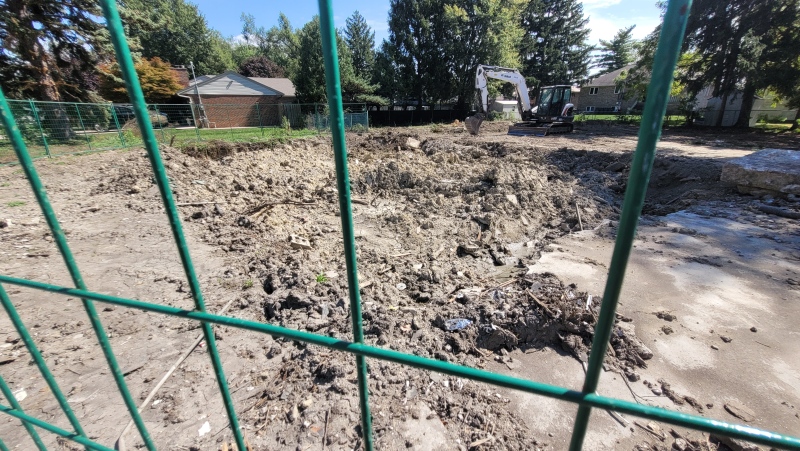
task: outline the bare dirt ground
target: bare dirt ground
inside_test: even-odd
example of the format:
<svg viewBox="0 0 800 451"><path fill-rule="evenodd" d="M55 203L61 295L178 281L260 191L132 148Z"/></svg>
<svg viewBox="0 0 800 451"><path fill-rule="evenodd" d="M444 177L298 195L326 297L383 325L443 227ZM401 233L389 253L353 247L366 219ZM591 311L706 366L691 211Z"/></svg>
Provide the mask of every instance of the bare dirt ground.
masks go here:
<svg viewBox="0 0 800 451"><path fill-rule="evenodd" d="M585 127L570 135L541 138L508 137L503 123L486 123L481 136L471 137L455 126L380 129L348 136L365 332L369 344L579 389L598 311L636 136L636 128ZM766 147L800 148L794 136L681 130L664 133L621 300L617 325L599 393L800 436L800 330L800 224L757 211L756 201L798 211L797 199L744 196L718 181L725 160ZM181 208L189 243L210 312L232 302L226 314L348 339L351 335L332 153L328 139L311 138L265 148L221 144L202 149L163 149L178 203L217 202ZM137 149L36 162L90 290L191 309L192 303L145 153ZM354 359L338 352L217 326L218 343L244 432L255 449L354 449L361 445ZM378 361L369 361L370 393L378 449L566 449L576 409L573 405ZM111 446L129 419L78 299L5 286L90 437ZM201 345L181 365L142 414L159 448L216 450L232 440L205 348ZM99 304L101 315L134 397L140 402L200 333L197 323ZM20 168L0 166L0 255L0 273L69 286L69 279ZM646 432L647 421L594 411L585 449L670 449L678 433L695 449L718 449L719 443L705 434L664 426ZM0 318L0 370L28 413L68 429L67 422L5 315ZM11 449L27 450L33 446L15 419L1 417L0 436ZM294 249L288 241L291 234L309 239L311 249ZM128 450L142 446L135 428L125 436ZM408 136L422 142L417 150L406 145ZM59 441L56 449L80 449L73 444ZM464 329L447 330L459 318ZM44 432L48 445L57 440Z"/></svg>

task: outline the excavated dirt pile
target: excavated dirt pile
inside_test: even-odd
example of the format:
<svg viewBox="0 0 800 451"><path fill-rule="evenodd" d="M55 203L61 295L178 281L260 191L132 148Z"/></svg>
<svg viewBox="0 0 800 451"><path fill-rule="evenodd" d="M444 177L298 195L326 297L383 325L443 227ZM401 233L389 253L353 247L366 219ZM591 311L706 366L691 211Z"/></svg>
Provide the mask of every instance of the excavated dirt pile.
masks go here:
<svg viewBox="0 0 800 451"><path fill-rule="evenodd" d="M587 293L549 273L537 273L536 262L554 238L582 230L612 231L619 212L630 157L581 150L540 148L517 142L486 142L463 136L435 136L415 142L409 134L389 131L348 136L349 160L366 342L426 357L479 367L492 359L514 366L509 350L547 347L586 362L601 300L598 293ZM178 202L183 204L184 219L210 243L226 252L231 264L224 277L248 281L254 288L245 290L235 314L343 339L351 338L338 202L332 152L328 141L321 137L263 148L250 144L239 147L214 142L182 152L165 148L167 166ZM271 449L313 439L307 428L322 421L322 413L312 415L308 399L331 406L332 418L326 441L355 447L359 440L354 367L350 356L279 340L263 350L270 365L253 371L253 384L262 388L246 402L252 404L244 418ZM416 419L422 414L405 403L421 401L464 445L483 438L490 429L506 449L526 449L538 442L515 426L520 421L503 406L509 401L489 394L481 385L376 361L370 365L378 438L389 448L391 418ZM129 163L113 169L93 192L126 194L131 211L154 211L159 203L143 200L136 194L153 190L148 161L143 154L130 157ZM629 318L618 317L605 366L631 378L654 354L637 338ZM444 385L446 394L431 388Z"/></svg>

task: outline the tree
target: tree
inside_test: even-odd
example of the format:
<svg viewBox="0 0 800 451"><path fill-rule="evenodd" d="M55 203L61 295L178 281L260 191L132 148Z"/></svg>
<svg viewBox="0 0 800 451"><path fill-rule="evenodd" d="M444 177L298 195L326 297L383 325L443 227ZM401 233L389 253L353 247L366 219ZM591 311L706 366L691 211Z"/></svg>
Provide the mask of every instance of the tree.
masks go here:
<svg viewBox="0 0 800 451"><path fill-rule="evenodd" d="M296 53L289 56L304 70L297 71L290 77L295 86L297 98L302 103L325 102L327 98L321 36L320 21L316 15L312 20L303 26L298 32L298 45L294 48ZM343 39L337 31L336 36L339 60L339 65L343 102L363 102L383 104L385 100L374 95L376 87L363 78L357 76L353 67L351 57Z"/></svg>
<svg viewBox="0 0 800 451"><path fill-rule="evenodd" d="M284 69L274 63L274 62L263 56L254 56L244 61L239 67L238 73L247 77L256 77L281 78L285 77L285 73Z"/></svg>
<svg viewBox="0 0 800 451"><path fill-rule="evenodd" d="M182 0L122 0L121 13L125 21L129 38L142 56L149 58L157 57L172 64L185 65L194 62L196 69L196 75L217 74L234 67L230 45L217 31L209 28L206 19L199 11L197 6Z"/></svg>
<svg viewBox="0 0 800 451"><path fill-rule="evenodd" d="M522 8L522 0L448 0L444 2L433 0L392 0L390 4L389 25L389 38L381 50L393 63L393 71L399 79L395 85L398 96L408 103L433 103L455 99L462 109L474 99L474 85L475 69L478 64L491 64L513 66L519 62L517 48L522 33L516 20ZM384 64L383 73L389 67Z"/></svg>
<svg viewBox="0 0 800 451"><path fill-rule="evenodd" d="M800 0L733 0L725 3L712 0L698 0L693 3L687 26L684 48L695 53L696 57L686 66L682 80L691 92L698 92L706 86L713 87L712 95L720 97L724 106L729 100L741 95L742 101L736 127L748 127L756 92L774 85L785 86L796 85L800 77L796 67L796 61L800 55L800 35L797 31L797 26L800 22ZM718 115L717 125L721 125L722 115Z"/></svg>
<svg viewBox="0 0 800 451"><path fill-rule="evenodd" d="M519 47L524 74L530 86L537 90L543 86L557 84L568 84L578 82L587 77L589 68L591 47L586 43L590 30L586 27L589 19L584 16L582 4L577 0L530 0L523 11L521 24L524 34Z"/></svg>
<svg viewBox="0 0 800 451"><path fill-rule="evenodd" d="M66 75L94 72L94 67L108 48L108 35L104 27L97 20L102 14L98 4L91 0L71 0L65 1L45 0L34 2L23 0L0 0L0 84L8 97L31 98L49 101L60 101L67 85L80 82L75 79L70 80ZM84 100L85 96L71 97L71 100ZM91 87L90 82L82 87Z"/></svg>
<svg viewBox="0 0 800 451"><path fill-rule="evenodd" d="M290 78L300 69L294 56L299 53L299 33L293 29L289 20L282 12L279 16L278 25L267 29L256 25L253 15L243 13L241 19L243 24L242 33L247 45L257 47L260 54L268 58L284 69Z"/></svg>
<svg viewBox="0 0 800 451"><path fill-rule="evenodd" d="M371 71L375 58L375 34L368 25L364 17L357 10L350 17L346 19L346 26L344 30L344 39L351 53L353 68L358 76L364 78L368 77Z"/></svg>
<svg viewBox="0 0 800 451"><path fill-rule="evenodd" d="M175 95L182 87L179 82L169 63L165 62L157 57L150 59L142 58L134 65L145 99L149 103L163 103ZM115 63L101 67L104 73L100 91L104 98L113 102L126 103L131 102L126 91L119 66Z"/></svg>
<svg viewBox="0 0 800 451"><path fill-rule="evenodd" d="M630 64L634 61L636 41L632 37L632 31L636 25L632 25L629 27L620 29L615 35L611 41L600 40L599 54L596 58L594 67L602 69L599 74L609 73L622 68Z"/></svg>

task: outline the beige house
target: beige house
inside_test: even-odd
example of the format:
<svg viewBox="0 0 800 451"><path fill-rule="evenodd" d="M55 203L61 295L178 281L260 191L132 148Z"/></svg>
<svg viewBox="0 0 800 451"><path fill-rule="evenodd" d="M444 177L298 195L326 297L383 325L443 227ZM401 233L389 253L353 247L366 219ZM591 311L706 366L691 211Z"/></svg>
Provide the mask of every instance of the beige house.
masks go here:
<svg viewBox="0 0 800 451"><path fill-rule="evenodd" d="M635 66L629 65L622 68L599 76L582 85L580 91L573 97L576 113L604 113L625 112L637 103L636 99L624 100L625 86L614 81L620 76L623 71L628 71Z"/></svg>

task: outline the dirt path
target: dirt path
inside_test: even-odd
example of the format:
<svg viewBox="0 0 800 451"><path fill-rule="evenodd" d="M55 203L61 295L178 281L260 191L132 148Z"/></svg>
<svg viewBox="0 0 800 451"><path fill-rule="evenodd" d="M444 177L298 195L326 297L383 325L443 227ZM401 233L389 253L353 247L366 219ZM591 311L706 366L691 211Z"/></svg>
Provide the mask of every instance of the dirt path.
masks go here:
<svg viewBox="0 0 800 451"><path fill-rule="evenodd" d="M478 138L446 126L378 130L348 137L366 337L371 344L579 389L584 374L580 363L592 341L591 319L599 304L635 138L635 129L587 129L547 139L507 137L502 124L487 124ZM797 293L800 252L797 223L753 213L752 201L719 184L721 163L759 147L793 146L790 138L750 135L724 141L709 133L666 132L661 144L620 309L624 338L612 342L615 352L602 379L601 393L736 422L722 407L734 398L758 414L752 425L800 435L800 367L792 319L800 312ZM233 300L229 315L284 325L346 339L350 337L332 153L325 139L313 138L265 149L224 145L183 153L166 148L167 166L178 202L219 202L181 208L192 253L211 312ZM190 309L191 302L144 152L122 151L37 162L90 289ZM565 449L575 409L572 405L376 361L370 363L371 398L378 449ZM226 328L216 328L228 378L246 435L257 449L322 449L352 449L360 444L353 358L335 352ZM102 443L112 445L128 420L78 300L7 287L88 433ZM185 361L142 415L159 445L218 449L231 438L206 354L200 348ZM120 309L100 309L134 397L141 400L200 332L193 323ZM0 230L0 273L68 285L68 278L19 168L0 167L0 217L12 224ZM15 391L25 390L24 409L65 428L67 424L5 317L0 315L2 374ZM624 427L604 412L595 412L586 449L629 449L655 438L634 425ZM32 446L15 420L1 417L0 434L9 446L24 450ZM288 241L290 234L309 239L310 249L294 249ZM450 319L469 320L466 329L447 331ZM405 144L410 135L423 142L418 150ZM129 445L141 443L134 429L127 437ZM666 311L678 318L669 322L655 316ZM688 434L705 447L705 437ZM798 203L776 200L790 209ZM628 387L622 379L640 377ZM208 421L210 433L198 433Z"/></svg>

